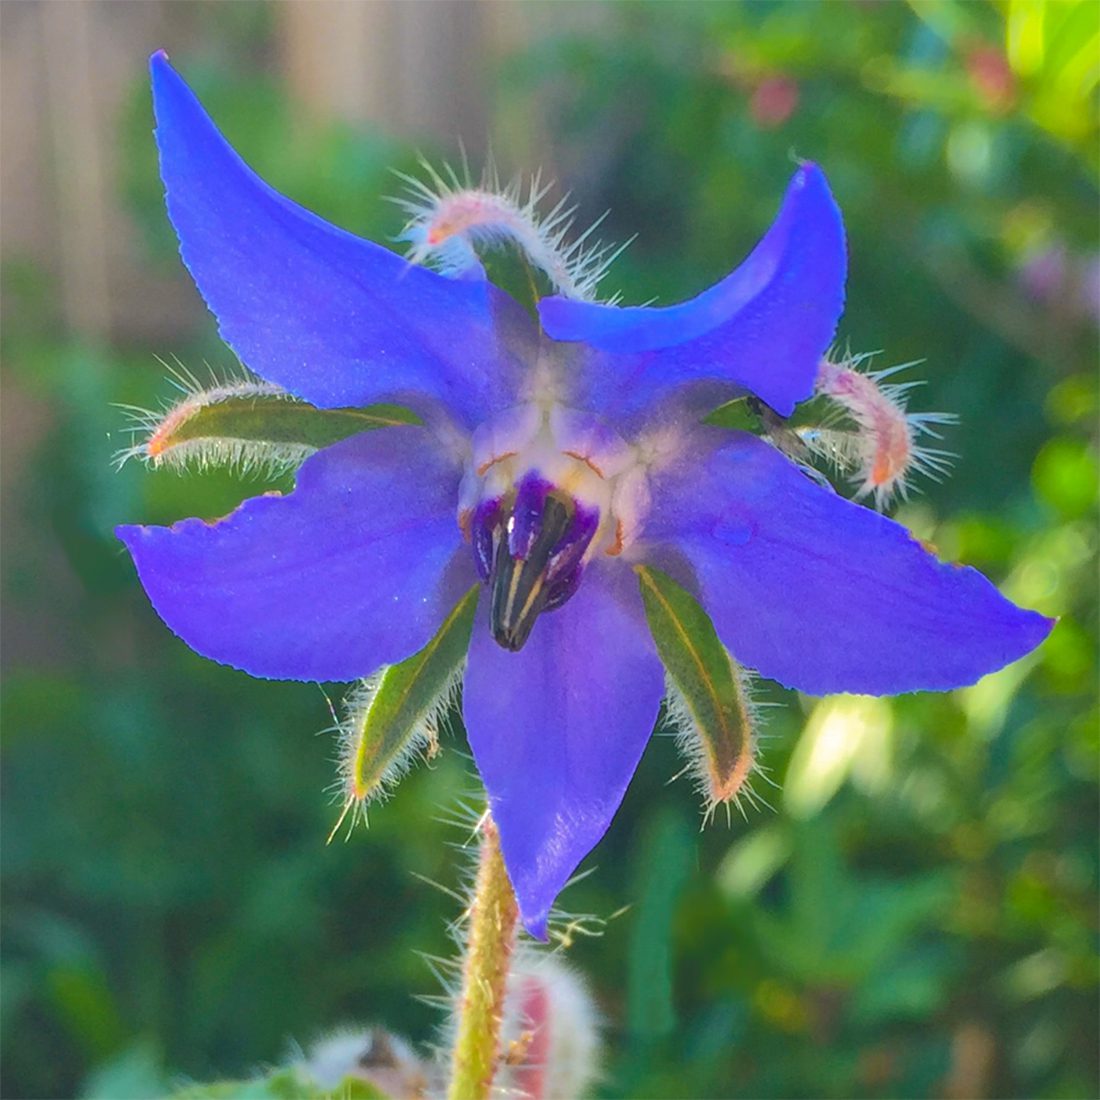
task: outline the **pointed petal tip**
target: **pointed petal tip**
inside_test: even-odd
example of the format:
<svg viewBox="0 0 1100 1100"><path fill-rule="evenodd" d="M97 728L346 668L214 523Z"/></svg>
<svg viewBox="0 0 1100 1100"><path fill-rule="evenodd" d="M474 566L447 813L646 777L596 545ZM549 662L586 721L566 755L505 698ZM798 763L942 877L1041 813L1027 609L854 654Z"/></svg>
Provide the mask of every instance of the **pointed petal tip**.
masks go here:
<svg viewBox="0 0 1100 1100"><path fill-rule="evenodd" d="M1016 607L1021 616L1021 642L1025 647L1016 659L1024 656L1036 649L1046 640L1060 621L1060 616L1048 616L1039 611Z"/></svg>
<svg viewBox="0 0 1100 1100"><path fill-rule="evenodd" d="M529 915L524 909L521 902L520 908L521 920L528 933L535 939L541 943L547 943L549 939L548 930L548 914L546 910Z"/></svg>
<svg viewBox="0 0 1100 1100"><path fill-rule="evenodd" d="M551 296L539 300L538 311L544 332L554 340L585 343L601 352L588 372L589 399L615 411L652 405L672 389L694 383L724 384L754 393L782 415L789 415L797 403L811 396L819 360L833 339L844 306L847 269L847 248L842 215L820 166L803 161L790 178L774 221L747 258L723 279L687 302L661 307L622 307Z"/></svg>
<svg viewBox="0 0 1100 1100"><path fill-rule="evenodd" d="M222 339L253 372L317 406L331 408L394 400L419 408L443 406L468 428L483 420L490 411L510 403L523 362L517 347L535 339L527 318L508 295L484 281L455 280L411 263L388 249L338 228L268 186L233 149L182 76L169 63L163 50L149 58L157 143L169 217L179 240L181 258L217 322Z"/></svg>
<svg viewBox="0 0 1100 1100"><path fill-rule="evenodd" d="M845 692L880 696L964 688L1026 656L1041 644L1055 624L1051 618L1015 605L975 568L941 561L900 524L817 486L787 460L754 437L737 435L703 461L656 484L647 535L656 545L665 539L687 559L721 639L738 660L766 677L814 696Z"/></svg>
<svg viewBox="0 0 1100 1100"><path fill-rule="evenodd" d="M847 237L842 212L833 193L824 169L818 163L811 161L800 161L799 166L788 185L787 194L801 190L813 190L817 192L822 204L822 210L829 210L832 216L833 228L837 235L843 259L843 273L839 285L842 306L845 292L847 269Z"/></svg>
<svg viewBox="0 0 1100 1100"><path fill-rule="evenodd" d="M150 77L154 98L163 93L164 86L166 81L173 81L183 84L182 79L173 67L167 51L163 49L158 49L149 56L149 67Z"/></svg>

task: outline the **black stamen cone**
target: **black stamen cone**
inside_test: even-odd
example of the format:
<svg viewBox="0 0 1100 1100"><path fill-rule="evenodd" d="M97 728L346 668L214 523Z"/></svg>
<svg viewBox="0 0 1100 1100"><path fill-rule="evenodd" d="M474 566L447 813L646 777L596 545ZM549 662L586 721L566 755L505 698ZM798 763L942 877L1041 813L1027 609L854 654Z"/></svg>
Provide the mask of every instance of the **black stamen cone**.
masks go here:
<svg viewBox="0 0 1100 1100"><path fill-rule="evenodd" d="M501 528L496 535L496 547L490 578L490 626L494 639L507 650L518 651L525 644L540 612L544 610L554 588L546 583L546 571L551 558L569 532L574 519L572 510L554 495L547 495L537 534L526 556L522 558L513 557L509 549L507 531Z"/></svg>

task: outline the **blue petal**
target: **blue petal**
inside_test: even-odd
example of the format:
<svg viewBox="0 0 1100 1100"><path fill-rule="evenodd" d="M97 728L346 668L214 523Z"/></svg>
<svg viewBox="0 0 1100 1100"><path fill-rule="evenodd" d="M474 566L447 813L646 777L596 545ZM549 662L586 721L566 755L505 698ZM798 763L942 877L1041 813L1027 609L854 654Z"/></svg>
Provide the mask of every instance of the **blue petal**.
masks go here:
<svg viewBox="0 0 1100 1100"><path fill-rule="evenodd" d="M722 281L688 302L668 308L621 308L549 297L538 306L545 333L560 341L580 341L609 354L593 356L587 367L587 404L607 412L627 414L660 399L671 390L690 385L705 386L706 398L714 403L744 390L755 394L784 416L811 394L818 362L830 343L843 308L846 256L842 219L820 168L806 163L794 174L776 220L745 262Z"/></svg>
<svg viewBox="0 0 1100 1100"><path fill-rule="evenodd" d="M390 251L338 229L274 191L253 173L225 141L191 91L160 52L150 59L157 133L169 215L179 237L183 260L219 323L222 336L250 370L321 407L364 405L381 400L398 400L420 411L427 400L446 404L467 427L477 424L490 411L512 403L525 342L532 338L532 327L515 302L483 280L452 280L409 264ZM517 348L506 346L504 332Z"/></svg>
<svg viewBox="0 0 1100 1100"><path fill-rule="evenodd" d="M897 523L820 487L764 442L743 433L720 433L718 447L684 463L656 483L646 534L653 558L689 579L674 563L679 554L689 563L720 637L739 661L788 686L814 694L849 692L881 695L923 690L945 690L967 685L1032 651L1047 635L1053 621L1008 602L986 578L972 568L942 563Z"/></svg>
<svg viewBox="0 0 1100 1100"><path fill-rule="evenodd" d="M382 664L402 659L426 644L460 595L475 579L468 549L461 542L454 511L460 473L435 449L425 428L395 427L364 433L316 454L301 467L295 491L286 496L273 494L249 500L230 516L213 523L191 518L169 527L121 526L116 532L129 549L150 600L167 625L198 653L260 677L301 680L347 680L366 676Z"/></svg>
<svg viewBox="0 0 1100 1100"><path fill-rule="evenodd" d="M514 654L495 643L484 621L475 627L464 686L464 715L471 747L489 796L492 813L500 833L503 854L526 927L536 937L545 939L547 914L555 898L582 859L602 837L620 803L653 728L663 692L663 671L648 631L632 572L620 565L599 562L590 567L576 595L562 608L540 617L525 648Z"/></svg>

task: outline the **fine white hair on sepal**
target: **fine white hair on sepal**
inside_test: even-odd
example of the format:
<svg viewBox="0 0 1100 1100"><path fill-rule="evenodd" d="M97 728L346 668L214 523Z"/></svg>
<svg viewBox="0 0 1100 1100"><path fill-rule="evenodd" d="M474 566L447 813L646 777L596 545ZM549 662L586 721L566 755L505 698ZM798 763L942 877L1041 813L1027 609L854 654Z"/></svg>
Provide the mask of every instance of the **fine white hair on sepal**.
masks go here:
<svg viewBox="0 0 1100 1100"><path fill-rule="evenodd" d="M465 667L464 663L455 669L443 688L422 711L404 734L401 742L377 768L364 775L359 764L364 733L381 686L390 666L384 666L367 679L360 681L350 690L343 703L343 715L335 727L338 740L337 781L333 786L335 799L343 803L343 809L330 837L334 835L347 819L350 832L359 818L366 822L366 810L371 803L385 800L401 780L419 761L432 759L440 753L438 732L442 722L455 703Z"/></svg>
<svg viewBox="0 0 1100 1100"><path fill-rule="evenodd" d="M474 184L464 163L462 178L449 165L438 171L423 157L420 162L426 180L400 172L395 173L406 184L406 196L392 199L409 217L400 238L409 244L408 258L412 263L425 264L451 277L465 276L478 267L477 249L512 244L545 276L558 294L581 301L597 301L596 289L612 263L631 242L615 245L592 239L605 214L572 240L576 209L565 195L543 215L538 208L553 188L536 173L524 184L519 177L504 185L494 164L490 163L478 184Z"/></svg>
<svg viewBox="0 0 1100 1100"><path fill-rule="evenodd" d="M139 459L154 468L166 468L178 471L204 471L211 468L229 469L242 476L275 477L296 468L317 449L305 443L268 441L212 436L177 438L185 426L204 411L220 404L252 398L282 401L295 400L282 387L263 381L243 368L219 373L207 365L208 378L204 381L177 359L170 362L157 356L158 361L168 373L168 381L181 396L154 409L123 405L117 406L129 422L125 428L134 442L114 453L113 462L119 469L132 459Z"/></svg>
<svg viewBox="0 0 1100 1100"><path fill-rule="evenodd" d="M753 777L764 774L757 758L757 750L761 735L760 705L753 698L753 678L750 672L731 659L730 665L737 693L741 743L733 748L730 759L720 764L686 696L666 673L664 708L665 721L686 764L673 779L685 774L691 778L702 800L703 824L707 824L715 818L719 807L725 806L727 823L734 807L746 818L745 803L757 810L769 804L753 787Z"/></svg>
<svg viewBox="0 0 1100 1100"><path fill-rule="evenodd" d="M797 434L810 453L854 479L857 498L872 496L876 507L884 510L897 496L904 500L912 489L910 480L915 473L938 481L949 473L954 454L926 443L925 439L941 440L940 429L958 422L954 414L908 411L910 392L923 383L919 380L904 382L886 380L918 364L912 361L876 371L863 369L871 354L846 355L835 361L827 357L820 363L815 385L816 391L836 406L835 413L818 426L800 428Z"/></svg>

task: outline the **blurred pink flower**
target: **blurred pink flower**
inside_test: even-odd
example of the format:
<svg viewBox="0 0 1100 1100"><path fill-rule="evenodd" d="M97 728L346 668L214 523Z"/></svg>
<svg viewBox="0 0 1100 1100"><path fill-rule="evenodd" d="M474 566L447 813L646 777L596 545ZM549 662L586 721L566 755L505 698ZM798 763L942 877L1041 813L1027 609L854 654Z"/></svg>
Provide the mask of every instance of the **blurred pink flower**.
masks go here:
<svg viewBox="0 0 1100 1100"><path fill-rule="evenodd" d="M765 77L757 84L750 98L750 113L755 123L762 129L771 129L779 127L791 117L797 108L799 100L799 86L796 80L786 75L778 74Z"/></svg>
<svg viewBox="0 0 1100 1100"><path fill-rule="evenodd" d="M1007 112L1012 106L1016 97L1015 79L1007 58L999 48L983 43L970 47L965 56L965 63L970 82L983 104L989 111L999 114Z"/></svg>

